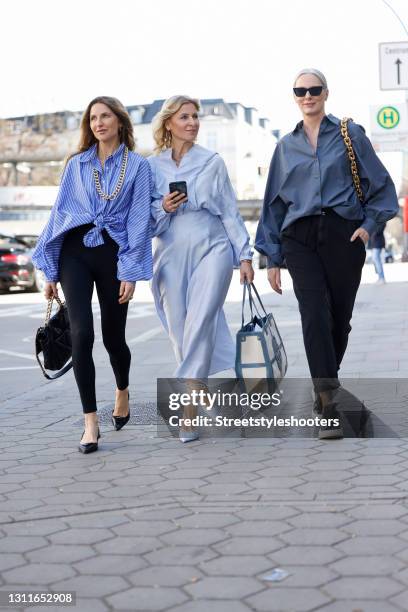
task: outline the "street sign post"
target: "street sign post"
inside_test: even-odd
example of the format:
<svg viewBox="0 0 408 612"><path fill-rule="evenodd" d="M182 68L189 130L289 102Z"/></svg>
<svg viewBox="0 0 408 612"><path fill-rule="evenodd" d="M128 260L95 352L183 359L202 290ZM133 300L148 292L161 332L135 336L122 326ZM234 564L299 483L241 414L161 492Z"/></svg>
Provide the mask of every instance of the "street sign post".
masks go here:
<svg viewBox="0 0 408 612"><path fill-rule="evenodd" d="M380 90L405 90L406 103L397 109L397 105L379 108L371 107L371 119L372 141L374 148L378 151L403 151L403 168L408 167L408 120L407 116L408 102L408 41L401 42L379 43ZM408 234L405 230L404 239L404 251L402 255L402 261L408 261ZM406 191L407 185L406 180L404 177L402 189Z"/></svg>
<svg viewBox="0 0 408 612"><path fill-rule="evenodd" d="M390 105L384 104L380 106L370 106L370 115L371 141L375 150L379 152L392 151L408 151L408 113L406 104L394 104Z"/></svg>
<svg viewBox="0 0 408 612"><path fill-rule="evenodd" d="M381 90L408 90L408 41L401 42L379 43L380 87Z"/></svg>

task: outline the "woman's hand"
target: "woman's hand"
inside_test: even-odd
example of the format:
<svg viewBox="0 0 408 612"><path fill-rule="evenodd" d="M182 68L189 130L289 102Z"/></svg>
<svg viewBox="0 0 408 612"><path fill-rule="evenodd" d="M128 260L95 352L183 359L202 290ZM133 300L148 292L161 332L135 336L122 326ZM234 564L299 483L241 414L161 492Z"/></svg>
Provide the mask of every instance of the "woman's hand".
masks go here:
<svg viewBox="0 0 408 612"><path fill-rule="evenodd" d="M180 205L188 200L188 197L183 193L175 191L164 196L162 206L164 210L168 213L172 213L176 211Z"/></svg>
<svg viewBox="0 0 408 612"><path fill-rule="evenodd" d="M57 283L55 282L48 282L48 280L45 284L44 293L44 295L47 300L51 298L52 297L58 297L58 292Z"/></svg>
<svg viewBox="0 0 408 612"><path fill-rule="evenodd" d="M269 268L267 271L268 280L271 286L274 291L280 294L282 294L281 282L281 272L279 267L272 267L274 268Z"/></svg>
<svg viewBox="0 0 408 612"><path fill-rule="evenodd" d="M135 290L135 282L123 281L121 281L119 292L119 303L122 304L126 303L133 299L133 295Z"/></svg>
<svg viewBox="0 0 408 612"><path fill-rule="evenodd" d="M363 242L366 245L369 239L369 235L367 231L362 227L361 227L357 229L356 229L351 238L350 240L352 243L355 239L360 238Z"/></svg>
<svg viewBox="0 0 408 612"><path fill-rule="evenodd" d="M241 260L240 265L240 280L241 286L245 281L249 284L253 283L254 277L254 271L252 265L252 261L250 260Z"/></svg>

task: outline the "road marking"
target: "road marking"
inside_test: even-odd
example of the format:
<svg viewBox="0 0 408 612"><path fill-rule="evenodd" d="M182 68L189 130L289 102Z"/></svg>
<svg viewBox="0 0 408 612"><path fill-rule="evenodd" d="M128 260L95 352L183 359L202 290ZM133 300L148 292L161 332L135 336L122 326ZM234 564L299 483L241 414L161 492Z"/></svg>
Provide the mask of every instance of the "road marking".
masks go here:
<svg viewBox="0 0 408 612"><path fill-rule="evenodd" d="M164 331L162 327L157 327L147 331L140 335L127 341L128 344L135 344L143 342L152 338L160 334L160 333Z"/></svg>
<svg viewBox="0 0 408 612"><path fill-rule="evenodd" d="M2 318L6 317L25 316L33 317L31 316L39 316L39 306L34 306L30 305L28 306L16 306L16 307L0 309L0 317ZM43 310L45 309L40 309Z"/></svg>
<svg viewBox="0 0 408 612"><path fill-rule="evenodd" d="M45 319L45 314L46 304L20 305L15 305L4 308L0 301L0 318L13 317L21 317L37 319ZM156 310L153 304L134 304L129 309L127 319L134 319L152 317L156 317ZM100 320L100 308L98 303L92 302L92 313ZM56 312L57 308L53 308L53 312Z"/></svg>
<svg viewBox="0 0 408 612"><path fill-rule="evenodd" d="M18 352L4 350L0 350L0 354L17 357L24 358L22 359L36 360L36 356Z"/></svg>
<svg viewBox="0 0 408 612"><path fill-rule="evenodd" d="M157 317L156 309L154 304L134 304L129 307L127 319L133 319L149 317Z"/></svg>
<svg viewBox="0 0 408 612"><path fill-rule="evenodd" d="M25 370L29 370L33 369L37 370L38 368L38 366L20 366L18 367L8 367L0 368L0 371L10 371Z"/></svg>

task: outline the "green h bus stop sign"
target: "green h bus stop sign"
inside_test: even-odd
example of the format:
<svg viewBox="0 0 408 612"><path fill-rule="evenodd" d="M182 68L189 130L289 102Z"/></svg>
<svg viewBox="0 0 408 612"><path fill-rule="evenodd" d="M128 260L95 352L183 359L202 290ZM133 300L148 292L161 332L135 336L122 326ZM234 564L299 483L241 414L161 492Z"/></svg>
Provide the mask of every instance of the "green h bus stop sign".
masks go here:
<svg viewBox="0 0 408 612"><path fill-rule="evenodd" d="M391 106L384 106L378 111L377 116L377 122L382 128L386 129L390 129L394 128L399 124L400 118L400 113L395 107Z"/></svg>

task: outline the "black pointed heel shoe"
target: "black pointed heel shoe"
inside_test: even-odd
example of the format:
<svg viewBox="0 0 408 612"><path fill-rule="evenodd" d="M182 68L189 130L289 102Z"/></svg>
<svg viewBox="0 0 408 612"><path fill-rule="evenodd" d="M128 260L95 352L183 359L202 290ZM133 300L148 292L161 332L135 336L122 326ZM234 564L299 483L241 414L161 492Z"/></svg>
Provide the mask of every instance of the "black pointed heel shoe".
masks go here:
<svg viewBox="0 0 408 612"><path fill-rule="evenodd" d="M97 440L96 442L86 443L80 443L78 448L79 452L83 453L84 454L88 454L94 452L98 450L98 441L101 436L100 435L100 431L98 426L98 431ZM85 429L81 437L81 440L85 432Z"/></svg>
<svg viewBox="0 0 408 612"><path fill-rule="evenodd" d="M124 417L115 416L113 415L114 409L112 411L112 423L114 427L115 430L118 431L124 427L128 422L130 418L130 408L129 406L129 411L127 415ZM128 400L129 402L130 395L128 391Z"/></svg>

